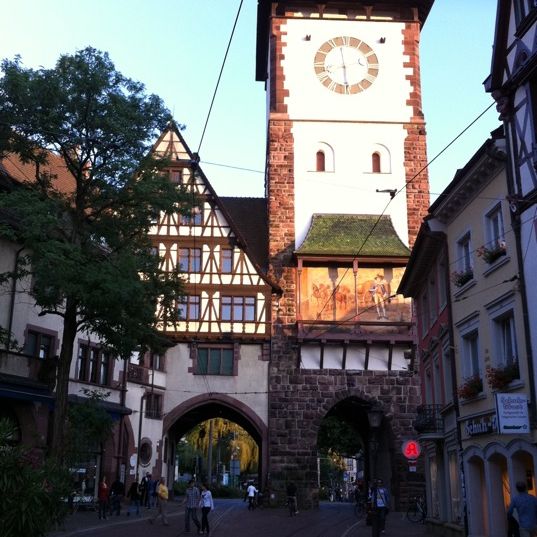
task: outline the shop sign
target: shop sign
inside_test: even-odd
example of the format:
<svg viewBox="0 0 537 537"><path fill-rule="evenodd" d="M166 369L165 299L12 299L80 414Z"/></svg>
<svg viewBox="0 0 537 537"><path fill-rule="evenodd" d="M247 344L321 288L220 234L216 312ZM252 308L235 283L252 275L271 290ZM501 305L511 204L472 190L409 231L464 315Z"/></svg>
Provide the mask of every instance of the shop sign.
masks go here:
<svg viewBox="0 0 537 537"><path fill-rule="evenodd" d="M467 436L477 436L487 434L491 434L497 432L497 422L496 415L488 415L490 416L477 417L466 421L465 427L465 431Z"/></svg>
<svg viewBox="0 0 537 537"><path fill-rule="evenodd" d="M523 393L496 393L496 405L499 429L500 434L522 434L529 433L529 420L527 395Z"/></svg>
<svg viewBox="0 0 537 537"><path fill-rule="evenodd" d="M418 458L421 452L421 447L418 441L414 440L408 440L403 443L402 448L402 452L405 457L410 460L413 460Z"/></svg>

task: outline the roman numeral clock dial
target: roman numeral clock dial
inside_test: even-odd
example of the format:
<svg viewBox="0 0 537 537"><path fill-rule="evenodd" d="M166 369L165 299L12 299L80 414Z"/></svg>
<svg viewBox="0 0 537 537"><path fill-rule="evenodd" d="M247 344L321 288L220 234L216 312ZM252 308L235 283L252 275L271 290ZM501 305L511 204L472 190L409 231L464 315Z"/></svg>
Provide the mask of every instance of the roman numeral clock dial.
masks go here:
<svg viewBox="0 0 537 537"><path fill-rule="evenodd" d="M349 95L362 92L373 84L379 72L378 58L370 46L358 38L346 36L339 36L326 41L316 52L314 60L314 69L319 81L328 89L336 93Z"/></svg>

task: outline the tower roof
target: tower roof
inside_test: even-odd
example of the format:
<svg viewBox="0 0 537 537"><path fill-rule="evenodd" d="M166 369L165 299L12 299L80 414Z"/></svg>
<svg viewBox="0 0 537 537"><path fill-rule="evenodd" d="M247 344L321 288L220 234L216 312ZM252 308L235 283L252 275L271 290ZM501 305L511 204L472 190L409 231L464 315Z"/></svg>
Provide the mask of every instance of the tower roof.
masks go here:
<svg viewBox="0 0 537 537"><path fill-rule="evenodd" d="M384 215L344 214L314 214L309 231L302 245L295 251L298 256L326 256L379 257L397 257L406 258L410 255L410 251L396 233L390 216Z"/></svg>

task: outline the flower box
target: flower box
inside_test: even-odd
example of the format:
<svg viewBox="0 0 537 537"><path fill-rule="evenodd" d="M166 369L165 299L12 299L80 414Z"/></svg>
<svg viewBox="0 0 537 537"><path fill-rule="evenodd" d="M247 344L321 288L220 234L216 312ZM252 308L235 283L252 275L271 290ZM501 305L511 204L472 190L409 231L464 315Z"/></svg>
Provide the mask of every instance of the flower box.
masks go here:
<svg viewBox="0 0 537 537"><path fill-rule="evenodd" d="M489 248L482 246L478 248L476 252L478 257L481 257L487 264L491 264L501 257L506 255L506 249L505 242L501 241L494 245Z"/></svg>
<svg viewBox="0 0 537 537"><path fill-rule="evenodd" d="M464 271L454 271L451 275L452 281L456 287L461 287L469 281L473 279L474 274L471 268Z"/></svg>
<svg viewBox="0 0 537 537"><path fill-rule="evenodd" d="M504 388L509 385L512 381L520 378L520 374L518 364L515 360L514 362L495 368L489 366L486 370L486 375L489 386L496 391Z"/></svg>
<svg viewBox="0 0 537 537"><path fill-rule="evenodd" d="M470 377L465 378L463 384L459 386L457 392L459 397L463 399L470 399L475 397L480 394L483 390L483 379L477 374Z"/></svg>

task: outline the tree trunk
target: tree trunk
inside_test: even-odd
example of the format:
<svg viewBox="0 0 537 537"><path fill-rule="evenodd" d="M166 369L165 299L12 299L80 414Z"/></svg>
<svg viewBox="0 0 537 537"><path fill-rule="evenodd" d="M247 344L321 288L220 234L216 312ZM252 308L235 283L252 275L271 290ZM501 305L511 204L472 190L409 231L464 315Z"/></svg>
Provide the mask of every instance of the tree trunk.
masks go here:
<svg viewBox="0 0 537 537"><path fill-rule="evenodd" d="M62 342L57 371L56 394L52 438L52 454L62 461L65 453L65 435L67 415L70 368L73 354L74 344L77 332L77 310L75 302L71 299L67 299L65 312Z"/></svg>

